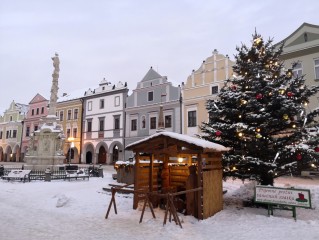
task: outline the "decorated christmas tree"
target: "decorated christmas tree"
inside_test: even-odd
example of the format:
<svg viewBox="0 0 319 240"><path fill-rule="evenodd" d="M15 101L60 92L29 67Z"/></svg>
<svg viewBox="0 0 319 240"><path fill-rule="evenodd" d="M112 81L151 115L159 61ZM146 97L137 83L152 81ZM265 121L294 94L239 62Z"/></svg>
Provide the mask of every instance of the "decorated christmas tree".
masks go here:
<svg viewBox="0 0 319 240"><path fill-rule="evenodd" d="M309 98L318 91L318 87L305 85L305 76L298 76L293 74L293 68L296 63L289 69L285 69L279 58L282 51L283 44L277 48L272 43L272 39L265 41L259 34L255 33L250 48L243 44L235 49L239 52L235 55L236 63L233 69L235 74L233 78L226 81L218 96L217 100L210 100L206 103L210 121L201 125L202 138L219 143L232 149L223 155L224 178L230 177L255 180L264 185L273 184L273 179L279 176L297 173L302 168L316 166L319 154L316 120L319 110L309 111L306 106L309 102Z"/></svg>

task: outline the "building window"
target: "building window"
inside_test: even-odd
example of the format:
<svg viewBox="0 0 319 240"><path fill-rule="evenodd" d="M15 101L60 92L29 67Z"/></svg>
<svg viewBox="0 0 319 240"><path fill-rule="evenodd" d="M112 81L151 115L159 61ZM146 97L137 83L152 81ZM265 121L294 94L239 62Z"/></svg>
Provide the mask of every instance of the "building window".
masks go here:
<svg viewBox="0 0 319 240"><path fill-rule="evenodd" d="M131 119L131 131L136 131L137 129L137 119L133 119L132 121Z"/></svg>
<svg viewBox="0 0 319 240"><path fill-rule="evenodd" d="M37 108L36 111L36 115L39 115L39 108Z"/></svg>
<svg viewBox="0 0 319 240"><path fill-rule="evenodd" d="M88 111L92 111L92 101L89 101L88 104Z"/></svg>
<svg viewBox="0 0 319 240"><path fill-rule="evenodd" d="M87 120L87 132L92 132L92 120Z"/></svg>
<svg viewBox="0 0 319 240"><path fill-rule="evenodd" d="M10 121L14 120L13 119L12 115L11 117L10 115Z"/></svg>
<svg viewBox="0 0 319 240"><path fill-rule="evenodd" d="M31 110L31 114L33 117L34 113L34 109Z"/></svg>
<svg viewBox="0 0 319 240"><path fill-rule="evenodd" d="M69 127L67 130L67 138L70 138L71 136L71 129Z"/></svg>
<svg viewBox="0 0 319 240"><path fill-rule="evenodd" d="M104 131L104 118L100 118L99 121L99 131Z"/></svg>
<svg viewBox="0 0 319 240"><path fill-rule="evenodd" d="M141 125L142 129L145 129L146 125L146 120L145 116L142 116L142 123L141 121L142 124Z"/></svg>
<svg viewBox="0 0 319 240"><path fill-rule="evenodd" d="M3 132L1 130L0 132L0 139L2 139L2 136Z"/></svg>
<svg viewBox="0 0 319 240"><path fill-rule="evenodd" d="M196 125L196 111L189 111L188 114L188 127L195 127Z"/></svg>
<svg viewBox="0 0 319 240"><path fill-rule="evenodd" d="M115 102L115 106L120 106L120 96L116 96L114 100Z"/></svg>
<svg viewBox="0 0 319 240"><path fill-rule="evenodd" d="M16 138L17 136L17 130L13 130L13 138Z"/></svg>
<svg viewBox="0 0 319 240"><path fill-rule="evenodd" d="M302 76L302 65L300 62L296 64L293 69L293 74L295 78L298 77Z"/></svg>
<svg viewBox="0 0 319 240"><path fill-rule="evenodd" d="M150 129L156 129L156 117L151 117L150 120Z"/></svg>
<svg viewBox="0 0 319 240"><path fill-rule="evenodd" d="M319 80L319 59L315 59L314 61L315 73L315 79Z"/></svg>
<svg viewBox="0 0 319 240"><path fill-rule="evenodd" d="M104 109L104 99L100 99L100 109Z"/></svg>
<svg viewBox="0 0 319 240"><path fill-rule="evenodd" d="M73 128L73 138L77 138L77 128Z"/></svg>
<svg viewBox="0 0 319 240"><path fill-rule="evenodd" d="M7 140L10 136L10 132L8 131L6 131L6 138Z"/></svg>
<svg viewBox="0 0 319 240"><path fill-rule="evenodd" d="M74 119L78 119L78 109L74 109Z"/></svg>
<svg viewBox="0 0 319 240"><path fill-rule="evenodd" d="M148 93L148 101L153 101L153 91L149 92Z"/></svg>
<svg viewBox="0 0 319 240"><path fill-rule="evenodd" d="M26 131L26 137L29 137L30 135L30 128L31 127L27 126Z"/></svg>
<svg viewBox="0 0 319 240"><path fill-rule="evenodd" d="M166 115L165 118L165 128L171 128L172 126L171 115Z"/></svg>
<svg viewBox="0 0 319 240"><path fill-rule="evenodd" d="M63 111L60 111L59 115L60 114L59 120L62 121L63 121Z"/></svg>
<svg viewBox="0 0 319 240"><path fill-rule="evenodd" d="M114 116L114 129L118 130L119 128L120 130L120 116Z"/></svg>
<svg viewBox="0 0 319 240"><path fill-rule="evenodd" d="M37 131L38 129L38 125L35 125L34 127L34 131Z"/></svg>
<svg viewBox="0 0 319 240"><path fill-rule="evenodd" d="M41 114L44 114L44 107L42 107L41 110Z"/></svg>
<svg viewBox="0 0 319 240"><path fill-rule="evenodd" d="M218 94L218 86L212 86L211 89L211 94Z"/></svg>
<svg viewBox="0 0 319 240"><path fill-rule="evenodd" d="M71 120L72 112L72 110L68 110L67 115L67 120Z"/></svg>

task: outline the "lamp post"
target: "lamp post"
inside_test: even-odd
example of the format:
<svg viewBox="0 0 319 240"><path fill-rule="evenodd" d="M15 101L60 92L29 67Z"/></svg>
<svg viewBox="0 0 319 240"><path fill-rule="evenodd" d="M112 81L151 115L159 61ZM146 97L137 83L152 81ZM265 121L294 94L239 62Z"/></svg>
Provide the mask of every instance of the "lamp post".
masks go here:
<svg viewBox="0 0 319 240"><path fill-rule="evenodd" d="M69 157L68 162L70 166L71 160L71 150L74 146L74 138L73 137L69 137L68 140L70 144L69 147L70 145L69 150Z"/></svg>

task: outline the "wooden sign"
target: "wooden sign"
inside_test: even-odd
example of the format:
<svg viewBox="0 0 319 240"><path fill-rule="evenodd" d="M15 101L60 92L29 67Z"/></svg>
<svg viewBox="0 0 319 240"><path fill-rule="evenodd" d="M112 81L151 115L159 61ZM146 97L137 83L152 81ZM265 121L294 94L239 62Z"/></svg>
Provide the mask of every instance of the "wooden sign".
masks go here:
<svg viewBox="0 0 319 240"><path fill-rule="evenodd" d="M255 187L255 202L259 203L283 205L295 207L310 208L311 208L311 199L310 190L305 189L285 188L280 188L264 186L259 186L259 185Z"/></svg>

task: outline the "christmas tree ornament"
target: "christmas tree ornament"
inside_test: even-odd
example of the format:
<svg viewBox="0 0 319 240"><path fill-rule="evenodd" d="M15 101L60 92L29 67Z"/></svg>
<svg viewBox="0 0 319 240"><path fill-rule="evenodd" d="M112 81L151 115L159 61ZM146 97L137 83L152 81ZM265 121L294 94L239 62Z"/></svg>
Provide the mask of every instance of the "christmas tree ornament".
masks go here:
<svg viewBox="0 0 319 240"><path fill-rule="evenodd" d="M301 153L297 153L296 156L296 158L299 162L302 158L302 154Z"/></svg>
<svg viewBox="0 0 319 240"><path fill-rule="evenodd" d="M215 133L215 134L217 137L221 136L222 132L221 134L221 131L217 130Z"/></svg>
<svg viewBox="0 0 319 240"><path fill-rule="evenodd" d="M284 114L283 117L284 120L288 120L289 118L288 114Z"/></svg>
<svg viewBox="0 0 319 240"><path fill-rule="evenodd" d="M259 92L256 96L256 99L259 100L263 98L263 95L260 93Z"/></svg>
<svg viewBox="0 0 319 240"><path fill-rule="evenodd" d="M315 147L314 151L315 149L315 152L319 152L319 147L317 147L319 146Z"/></svg>
<svg viewBox="0 0 319 240"><path fill-rule="evenodd" d="M293 93L291 92L287 92L287 96L290 97L294 96L293 95Z"/></svg>
<svg viewBox="0 0 319 240"><path fill-rule="evenodd" d="M258 133L257 135L256 133L256 138L258 138L258 139L262 137L262 135Z"/></svg>

